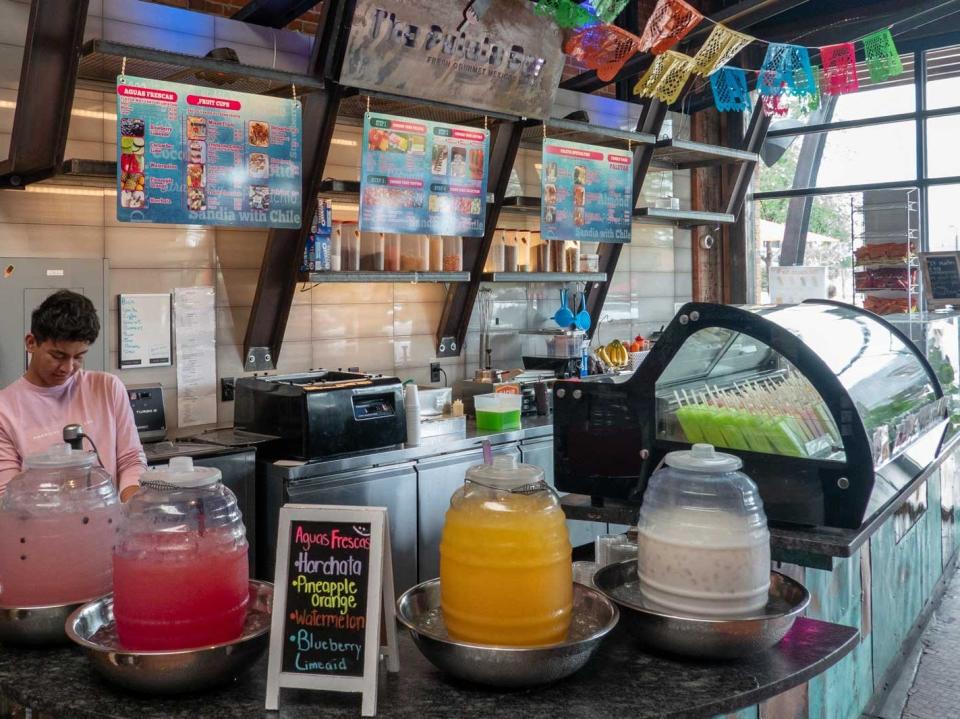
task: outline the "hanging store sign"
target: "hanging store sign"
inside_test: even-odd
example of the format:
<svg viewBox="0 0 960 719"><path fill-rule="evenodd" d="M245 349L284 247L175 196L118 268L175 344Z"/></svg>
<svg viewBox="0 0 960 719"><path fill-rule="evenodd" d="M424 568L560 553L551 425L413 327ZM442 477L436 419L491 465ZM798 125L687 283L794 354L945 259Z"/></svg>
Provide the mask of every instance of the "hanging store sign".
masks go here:
<svg viewBox="0 0 960 719"><path fill-rule="evenodd" d="M418 120L368 112L365 116L361 170L360 229L366 232L469 236L483 236L486 211L489 132L483 129Z"/></svg>
<svg viewBox="0 0 960 719"><path fill-rule="evenodd" d="M543 145L541 177L541 233L544 240L575 240L589 242L629 243L631 239L632 221L633 154L629 151L556 140L546 139Z"/></svg>
<svg viewBox="0 0 960 719"><path fill-rule="evenodd" d="M490 0L481 16L465 13L466 2L436 2L432 0L358 0L340 78L343 85L409 97L448 103L517 116L548 118L564 68L561 31L550 18L534 15L534 3L517 0Z"/></svg>
<svg viewBox="0 0 960 719"><path fill-rule="evenodd" d="M118 179L117 219L124 222L298 228L301 223L301 109L298 101L126 76L117 78L117 115Z"/></svg>

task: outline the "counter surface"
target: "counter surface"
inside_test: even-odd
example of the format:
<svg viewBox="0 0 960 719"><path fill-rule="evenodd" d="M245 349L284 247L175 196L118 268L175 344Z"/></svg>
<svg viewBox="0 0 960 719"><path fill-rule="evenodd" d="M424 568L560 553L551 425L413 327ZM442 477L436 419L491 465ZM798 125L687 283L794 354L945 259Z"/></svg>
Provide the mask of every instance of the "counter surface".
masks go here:
<svg viewBox="0 0 960 719"><path fill-rule="evenodd" d="M555 719L553 717L708 718L755 704L798 685L829 668L855 647L859 633L854 628L807 619L799 619L789 634L775 648L742 661L688 663L642 653L622 626L609 636L591 663L572 678L552 686L507 692L488 689L446 678L419 653L406 631L400 633L401 673L381 678L378 708L379 717L407 719L438 717ZM44 717L70 719L246 719L256 717L279 719L359 717L359 696L282 690L280 714L265 712L266 656L231 687L207 694L172 698L151 698L122 693L97 677L79 649L69 648L44 651L0 648L0 698Z"/></svg>

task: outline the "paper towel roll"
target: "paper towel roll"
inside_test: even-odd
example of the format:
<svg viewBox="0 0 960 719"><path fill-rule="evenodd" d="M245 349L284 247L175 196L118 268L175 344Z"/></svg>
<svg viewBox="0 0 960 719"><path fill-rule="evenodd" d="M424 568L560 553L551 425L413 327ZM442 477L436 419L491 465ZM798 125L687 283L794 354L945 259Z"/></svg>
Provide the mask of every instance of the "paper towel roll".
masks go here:
<svg viewBox="0 0 960 719"><path fill-rule="evenodd" d="M418 389L417 385L411 383L405 386L405 413L407 429L407 446L419 446L421 439L420 416L420 410Z"/></svg>

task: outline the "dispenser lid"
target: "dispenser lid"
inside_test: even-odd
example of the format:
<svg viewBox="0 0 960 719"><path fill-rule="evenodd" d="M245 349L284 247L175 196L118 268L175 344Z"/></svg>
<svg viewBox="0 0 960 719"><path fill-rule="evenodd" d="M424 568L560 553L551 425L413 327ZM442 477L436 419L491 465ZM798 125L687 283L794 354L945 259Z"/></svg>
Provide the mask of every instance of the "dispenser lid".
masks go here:
<svg viewBox="0 0 960 719"><path fill-rule="evenodd" d="M96 452L85 450L73 450L68 443L55 443L43 452L27 456L23 462L23 469L52 469L93 466L97 459Z"/></svg>
<svg viewBox="0 0 960 719"><path fill-rule="evenodd" d="M468 469L466 473L466 479L494 489L513 490L530 485L535 485L544 481L544 472L541 468L531 465L518 463L517 458L512 455L498 455L493 458L493 463L476 465Z"/></svg>
<svg viewBox="0 0 960 719"><path fill-rule="evenodd" d="M665 464L674 468L689 471L707 473L725 473L739 470L742 466L742 461L738 457L728 454L717 452L713 445L704 443L693 444L691 450L670 452L665 457Z"/></svg>
<svg viewBox="0 0 960 719"><path fill-rule="evenodd" d="M186 456L171 458L168 465L149 469L141 478L141 484L159 489L195 488L213 485L220 481L222 477L221 470L211 467L195 467L191 457Z"/></svg>

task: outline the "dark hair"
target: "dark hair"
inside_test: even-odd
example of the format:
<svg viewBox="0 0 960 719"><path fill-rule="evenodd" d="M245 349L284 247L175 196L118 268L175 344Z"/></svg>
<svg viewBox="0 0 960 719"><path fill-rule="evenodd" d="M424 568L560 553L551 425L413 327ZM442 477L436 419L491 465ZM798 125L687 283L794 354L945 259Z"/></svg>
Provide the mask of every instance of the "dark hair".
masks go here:
<svg viewBox="0 0 960 719"><path fill-rule="evenodd" d="M91 300L80 294L67 290L60 290L51 295L34 310L31 317L31 332L38 343L50 340L95 343L100 331L100 323L94 306Z"/></svg>

